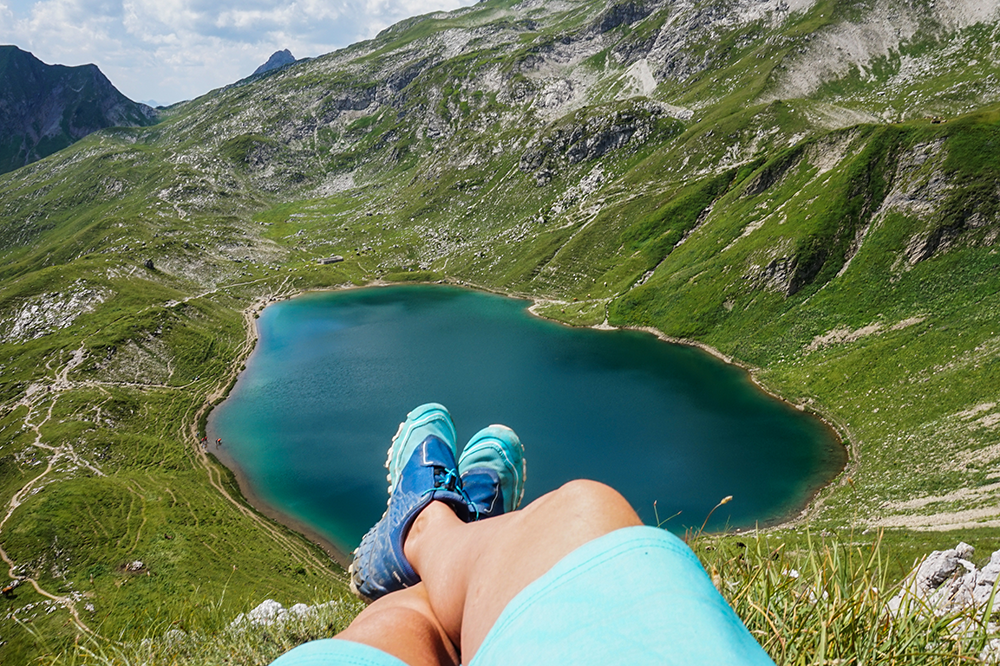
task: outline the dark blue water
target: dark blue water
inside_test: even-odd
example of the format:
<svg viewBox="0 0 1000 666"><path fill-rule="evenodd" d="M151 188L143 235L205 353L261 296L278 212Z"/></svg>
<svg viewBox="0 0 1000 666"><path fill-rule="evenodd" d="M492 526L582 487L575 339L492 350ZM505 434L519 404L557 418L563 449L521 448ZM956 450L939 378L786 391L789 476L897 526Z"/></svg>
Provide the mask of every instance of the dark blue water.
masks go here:
<svg viewBox="0 0 1000 666"><path fill-rule="evenodd" d="M210 415L209 438L223 437L224 447L263 502L307 525L344 551L351 550L386 508L385 449L407 411L422 402L441 402L450 409L462 444L484 425L501 422L515 429L525 444L528 466L525 503L576 477L607 482L625 495L648 524L679 514L663 525L675 531L700 527L713 506L728 494L735 499L714 512L708 528L745 527L780 517L798 508L842 467L845 453L830 430L820 422L757 390L744 372L693 348L665 343L646 333L568 328L529 315L526 302L451 287L410 286L309 294L268 307L258 321L260 340L229 398Z"/></svg>

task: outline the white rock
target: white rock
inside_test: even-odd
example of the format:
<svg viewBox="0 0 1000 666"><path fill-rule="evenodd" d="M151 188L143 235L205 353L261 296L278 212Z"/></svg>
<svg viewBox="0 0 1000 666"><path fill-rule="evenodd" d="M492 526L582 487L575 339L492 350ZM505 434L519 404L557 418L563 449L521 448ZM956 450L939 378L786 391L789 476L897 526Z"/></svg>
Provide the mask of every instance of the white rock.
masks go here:
<svg viewBox="0 0 1000 666"><path fill-rule="evenodd" d="M959 556L956 549L941 551L933 551L917 568L915 575L915 582L918 590L926 594L936 590L953 575L959 565Z"/></svg>
<svg viewBox="0 0 1000 666"><path fill-rule="evenodd" d="M974 547L962 542L953 549L932 552L912 571L902 585L902 590L888 603L890 613L931 611L939 616L972 608L982 609L989 601L1000 572L1000 551L993 553L989 563L980 571L969 559L974 553ZM1000 594L993 601L993 612L1000 608Z"/></svg>
<svg viewBox="0 0 1000 666"><path fill-rule="evenodd" d="M287 613L282 604L271 599L267 599L247 614L247 619L250 623L260 625L270 625L282 620Z"/></svg>
<svg viewBox="0 0 1000 666"><path fill-rule="evenodd" d="M978 658L983 662L989 664L995 664L1000 663L1000 638L995 638L990 640L981 652Z"/></svg>
<svg viewBox="0 0 1000 666"><path fill-rule="evenodd" d="M302 603L298 603L289 608L288 611L289 616L300 617L308 616L314 612L310 606Z"/></svg>
<svg viewBox="0 0 1000 666"><path fill-rule="evenodd" d="M291 620L300 620L314 615L321 609L337 606L338 602L332 601L314 606L298 603L287 609L280 603L273 600L267 599L252 610L245 614L241 614L229 625L231 629L241 629L247 625L262 627L285 623Z"/></svg>

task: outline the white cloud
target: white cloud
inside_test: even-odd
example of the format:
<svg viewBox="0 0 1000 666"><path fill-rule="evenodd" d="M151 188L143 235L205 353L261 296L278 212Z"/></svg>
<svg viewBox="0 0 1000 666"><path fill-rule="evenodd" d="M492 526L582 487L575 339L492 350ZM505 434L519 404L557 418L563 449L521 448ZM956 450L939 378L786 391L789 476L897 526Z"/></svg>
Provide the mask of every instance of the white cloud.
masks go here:
<svg viewBox="0 0 1000 666"><path fill-rule="evenodd" d="M13 13L6 4L0 3L0 36L12 27L14 19Z"/></svg>
<svg viewBox="0 0 1000 666"><path fill-rule="evenodd" d="M378 31L409 16L473 4L474 0L8 0L0 3L0 43L10 43L31 51L46 63L76 65L93 62L131 99L169 103L194 97L247 76L276 50L289 48L296 57L314 57L374 36Z"/></svg>

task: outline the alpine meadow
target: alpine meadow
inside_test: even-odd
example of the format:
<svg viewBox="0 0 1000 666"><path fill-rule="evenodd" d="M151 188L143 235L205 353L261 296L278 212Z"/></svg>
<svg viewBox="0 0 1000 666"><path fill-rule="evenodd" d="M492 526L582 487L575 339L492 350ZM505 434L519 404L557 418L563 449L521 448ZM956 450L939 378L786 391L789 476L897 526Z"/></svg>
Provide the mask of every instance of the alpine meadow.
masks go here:
<svg viewBox="0 0 1000 666"><path fill-rule="evenodd" d="M209 410L224 398L254 345L253 318L269 303L306 290L408 282L442 282L533 299L535 314L571 325L647 328L670 340L698 344L746 368L764 389L827 420L841 436L850 461L797 518L753 533L688 535L708 572L778 664L973 663L998 655L992 603L953 612L889 604L917 558L965 540L984 564L1000 537L1000 0L487 0L465 9L411 18L344 50L286 65L160 111L153 126L103 129L0 178L0 549L8 577L0 581L0 662L7 664L265 663L306 637L330 636L362 608L347 592L346 573L323 549L247 504L233 474L199 446ZM316 609L261 632L232 621L267 599Z"/></svg>

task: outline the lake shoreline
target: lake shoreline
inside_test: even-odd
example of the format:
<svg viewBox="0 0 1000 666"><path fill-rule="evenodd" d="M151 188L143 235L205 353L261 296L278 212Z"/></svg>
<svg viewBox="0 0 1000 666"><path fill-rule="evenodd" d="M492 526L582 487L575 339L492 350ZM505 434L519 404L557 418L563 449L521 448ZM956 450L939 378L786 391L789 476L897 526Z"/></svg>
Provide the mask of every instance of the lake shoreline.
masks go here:
<svg viewBox="0 0 1000 666"><path fill-rule="evenodd" d="M858 448L854 445L855 439L848 427L820 409L815 403L797 403L783 396L762 382L758 376L759 368L727 355L711 345L695 340L670 336L652 326L613 326L608 323L606 315L603 323L579 326L546 317L538 309L541 304L559 302L528 295L515 295L460 281L451 280L446 283L531 301L532 305L527 309L533 316L569 327L589 328L597 330L631 330L649 333L665 342L690 347L694 347L727 364L745 371L752 384L761 392L795 409L809 414L817 419L827 427L844 450L846 461L839 471L812 493L798 511L761 523L760 527L767 529L794 527L806 522L824 504L820 494L831 487L848 483L852 472L859 465Z"/></svg>
<svg viewBox="0 0 1000 666"><path fill-rule="evenodd" d="M578 327L599 330L632 330L648 333L667 343L696 348L725 363L743 370L756 388L763 393L799 411L807 413L816 418L828 428L844 451L846 458L845 463L829 481L817 487L798 511L761 523L759 527L766 529L794 527L806 522L823 504L820 494L835 484L842 485L848 482L851 473L858 465L857 447L853 445L854 438L846 424L840 423L813 404L797 403L783 396L763 383L758 376L759 368L729 356L708 344L695 340L670 336L652 326L611 326L606 317L603 323ZM533 302L528 310L533 316L571 327L576 325L549 318L540 313L538 309L541 304L559 302L526 295L515 296ZM468 288L481 289L474 285L457 281L453 283ZM509 296L510 294L484 289L489 292ZM733 530L734 534L746 530Z"/></svg>
<svg viewBox="0 0 1000 666"><path fill-rule="evenodd" d="M418 284L455 286L530 301L528 311L534 316L573 328L591 328L601 330L637 330L655 335L661 341L696 348L727 364L743 369L756 389L800 411L807 412L819 420L834 434L838 444L846 450L847 462L828 482L821 485L808 497L802 508L760 524L762 530L796 526L809 518L822 504L820 494L840 479L844 484L845 472L853 468L857 462L851 447L844 443L852 441L849 431L843 424L835 424L831 418L817 410L815 406L795 403L778 394L762 383L756 375L758 369L724 354L717 349L699 341L671 337L652 327L614 327L605 323L589 326L577 326L545 317L537 312L536 307L546 301L542 298L491 289L455 280L445 280L436 282ZM243 498L258 512L299 534L322 549L339 565L346 568L352 559L351 555L324 537L305 523L273 507L260 497L239 465L223 448L217 448L213 442L208 452L233 473ZM231 388L245 367L246 362L255 349L259 334L256 321L263 309L270 305L306 294L405 285L398 283L376 280L362 285L344 284L331 287L281 292L259 299L244 309L246 328L246 353L237 358L234 364ZM733 533L749 531L748 529L729 530ZM217 405L207 404L210 412Z"/></svg>
<svg viewBox="0 0 1000 666"><path fill-rule="evenodd" d="M214 442L214 438L210 437L211 443L208 447L206 453L210 454L233 474L242 497L257 512L298 534L321 549L338 565L346 571L352 559L351 553L345 551L303 522L271 505L261 498L240 466L224 447L218 447ZM230 391L245 369L247 361L255 349L259 336L257 320L261 312L270 305L313 291L339 291L340 288L310 290L296 290L281 292L260 298L244 309L243 313L246 324L245 353L240 355L234 362L231 380L218 403L210 400L207 404L206 425L211 411L227 398Z"/></svg>
<svg viewBox="0 0 1000 666"><path fill-rule="evenodd" d="M224 448L217 447L214 443L214 438L210 437L211 444L206 452L213 455L217 461L233 473L243 499L255 510L264 516L303 536L307 540L322 549L333 561L346 570L353 559L352 553L341 548L304 522L274 507L261 498L250 482L246 474ZM362 285L344 284L321 288L280 291L257 299L243 310L246 332L244 347L245 352L235 359L226 389L218 394L208 397L203 407L206 425L211 411L227 398L230 391L245 369L246 363L255 350L259 335L257 320L265 307L309 293L335 292L376 287L397 286L399 284L376 280Z"/></svg>
<svg viewBox="0 0 1000 666"><path fill-rule="evenodd" d="M809 497L796 515L783 517L762 523L760 527L767 528L792 527L806 521L823 504L816 501L821 492L830 487L841 477L841 483L846 483L846 472L856 466L856 459L851 446L844 442L852 442L853 438L846 425L834 423L832 418L817 409L811 404L797 403L781 395L763 383L757 375L760 369L726 355L716 348L698 341L669 336L653 327L616 327L603 323L589 327L599 330L634 330L652 334L664 342L696 348L726 363L744 371L753 385L761 392L799 411L807 413L821 421L834 435L837 442L844 450L847 459L838 472L826 483L818 487Z"/></svg>
<svg viewBox="0 0 1000 666"><path fill-rule="evenodd" d="M342 550L305 522L298 519L274 507L259 496L246 475L232 456L228 454L224 447L216 447L214 442L207 452L234 475L243 499L253 507L257 512L299 534L315 545L319 547L339 565L346 570L351 563L352 557L350 553Z"/></svg>

